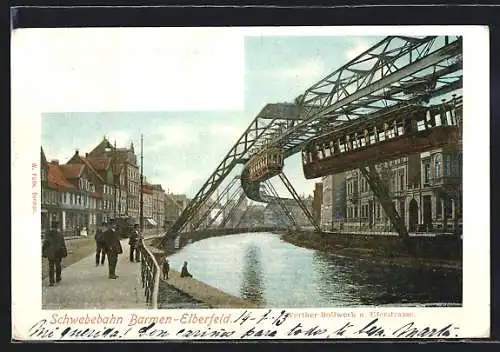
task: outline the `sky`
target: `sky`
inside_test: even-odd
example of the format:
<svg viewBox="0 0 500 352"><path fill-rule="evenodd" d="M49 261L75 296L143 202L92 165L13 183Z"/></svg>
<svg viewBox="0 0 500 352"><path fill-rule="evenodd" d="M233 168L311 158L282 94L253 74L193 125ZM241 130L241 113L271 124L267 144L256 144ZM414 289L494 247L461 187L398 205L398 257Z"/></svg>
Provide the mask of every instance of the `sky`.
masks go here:
<svg viewBox="0 0 500 352"><path fill-rule="evenodd" d="M133 142L136 152L140 153L140 135L144 135L144 174L150 182L159 183L169 192L193 197L261 109L268 103L290 102L312 85L382 39L384 37L336 36L314 36L308 37L286 36L247 36L244 40L244 71L242 88L222 84L224 71L219 80L215 74L211 85L209 81L200 82L214 95L233 97L232 89L243 89L243 104L239 107L227 109L196 109L196 103L191 110L170 109L156 111L49 112L42 114L42 146L49 160L57 159L64 164L73 154L77 148L82 155L88 152L101 141L104 136L119 147L127 147ZM299 194L308 195L312 194L316 180L304 180L298 153L285 161L285 173L291 181ZM150 60L148 69L161 75L163 68L158 60ZM277 181L272 179L281 196L287 196L287 192ZM187 99L191 93L187 84L183 88ZM141 93L146 95L150 92L145 84ZM167 79L164 83L166 90L172 90ZM99 65L98 60L86 64ZM121 61L120 66L127 65Z"/></svg>

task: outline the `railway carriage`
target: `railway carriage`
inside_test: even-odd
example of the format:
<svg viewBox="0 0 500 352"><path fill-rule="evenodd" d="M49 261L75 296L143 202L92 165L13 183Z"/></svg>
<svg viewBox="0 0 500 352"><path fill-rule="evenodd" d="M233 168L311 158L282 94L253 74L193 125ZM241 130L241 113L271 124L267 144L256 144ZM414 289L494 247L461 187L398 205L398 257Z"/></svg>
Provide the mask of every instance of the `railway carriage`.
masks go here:
<svg viewBox="0 0 500 352"><path fill-rule="evenodd" d="M282 172L284 162L283 161L283 149L276 147L269 147L257 153L251 157L248 164L249 176L249 180L253 182L258 181L264 181Z"/></svg>
<svg viewBox="0 0 500 352"><path fill-rule="evenodd" d="M441 147L451 149L455 148L459 140L459 131L454 105L429 107L413 106L409 112L385 118L381 120L367 121L313 139L306 145L302 151L303 172L306 179L310 179L342 172L362 167L370 163L376 163L399 158L410 153L423 152Z"/></svg>

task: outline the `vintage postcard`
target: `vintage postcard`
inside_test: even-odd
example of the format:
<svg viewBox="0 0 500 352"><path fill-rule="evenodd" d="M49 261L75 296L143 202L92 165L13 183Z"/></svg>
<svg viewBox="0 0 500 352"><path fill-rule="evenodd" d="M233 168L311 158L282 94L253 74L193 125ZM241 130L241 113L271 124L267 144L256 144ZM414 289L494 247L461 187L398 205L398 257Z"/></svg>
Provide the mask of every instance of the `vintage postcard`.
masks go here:
<svg viewBox="0 0 500 352"><path fill-rule="evenodd" d="M483 26L397 26L387 27L117 28L18 29L12 32L12 332L14 340L203 340L306 339L444 339L488 337L490 329L489 214L489 30Z"/></svg>

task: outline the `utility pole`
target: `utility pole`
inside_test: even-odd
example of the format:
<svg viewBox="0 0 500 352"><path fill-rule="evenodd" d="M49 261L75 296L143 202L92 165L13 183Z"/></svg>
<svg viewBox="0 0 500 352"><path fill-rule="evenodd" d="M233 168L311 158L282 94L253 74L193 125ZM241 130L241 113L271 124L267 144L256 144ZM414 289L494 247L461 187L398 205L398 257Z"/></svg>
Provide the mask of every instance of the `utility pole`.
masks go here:
<svg viewBox="0 0 500 352"><path fill-rule="evenodd" d="M140 181L140 227L142 234L144 230L143 208L143 136L141 133L141 162Z"/></svg>

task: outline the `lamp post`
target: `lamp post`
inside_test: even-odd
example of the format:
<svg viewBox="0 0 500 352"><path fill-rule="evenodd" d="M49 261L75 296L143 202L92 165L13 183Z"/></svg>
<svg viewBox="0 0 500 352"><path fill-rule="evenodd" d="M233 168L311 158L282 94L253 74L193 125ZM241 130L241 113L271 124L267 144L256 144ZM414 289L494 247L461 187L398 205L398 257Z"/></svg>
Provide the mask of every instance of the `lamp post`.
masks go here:
<svg viewBox="0 0 500 352"><path fill-rule="evenodd" d="M141 133L141 162L140 181L140 227L142 233L144 230L143 208L143 136Z"/></svg>

